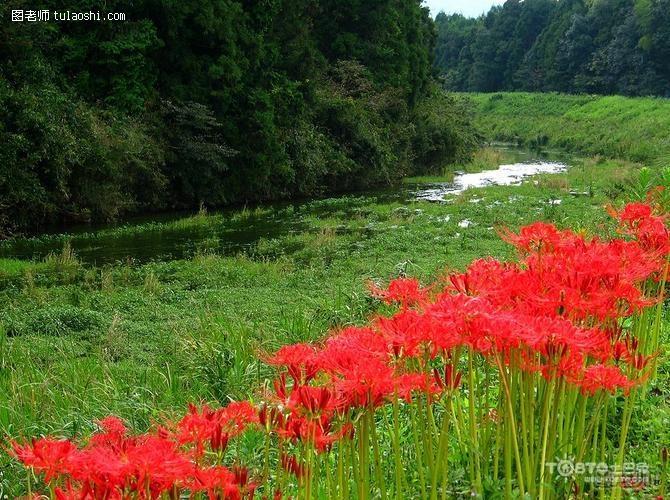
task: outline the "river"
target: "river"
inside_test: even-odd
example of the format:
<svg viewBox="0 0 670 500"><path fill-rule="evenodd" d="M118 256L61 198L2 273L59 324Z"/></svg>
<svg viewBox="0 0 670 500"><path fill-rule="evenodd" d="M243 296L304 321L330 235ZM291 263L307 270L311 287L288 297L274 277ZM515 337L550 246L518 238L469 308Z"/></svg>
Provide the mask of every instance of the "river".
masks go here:
<svg viewBox="0 0 670 500"><path fill-rule="evenodd" d="M540 173L556 173L568 168L569 158L557 153L550 154L500 147L507 161L496 169L473 173L455 172L452 180L439 182L406 182L395 188L331 198L334 203L311 203L307 200L262 205L250 210L222 210L207 214L207 224L199 224L197 216L190 216L182 212L130 219L121 224L112 224L105 226L81 226L69 228L66 232L49 233L34 237L9 240L0 243L0 257L39 261L52 253L60 253L67 241L79 260L90 265L103 265L127 260L137 263L160 260L164 261L191 257L199 251L208 250L231 255L253 247L261 238L270 239L291 233L310 231L310 226L305 221L306 216L328 216L329 207L335 207L339 210L346 209L348 199L369 198L370 202L383 201L403 202L409 205L430 202L444 202L463 191L488 185L511 185L520 183L529 176Z"/></svg>

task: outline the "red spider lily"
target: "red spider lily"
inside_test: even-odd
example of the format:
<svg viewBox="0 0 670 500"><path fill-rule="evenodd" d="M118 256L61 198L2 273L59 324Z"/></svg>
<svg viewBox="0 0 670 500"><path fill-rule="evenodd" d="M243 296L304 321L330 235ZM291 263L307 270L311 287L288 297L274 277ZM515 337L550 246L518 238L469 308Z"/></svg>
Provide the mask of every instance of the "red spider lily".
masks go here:
<svg viewBox="0 0 670 500"><path fill-rule="evenodd" d="M320 370L328 374L338 374L352 369L369 360L375 359L384 363L389 359L388 345L385 339L371 328L348 327L328 338L324 346L317 354L315 358Z"/></svg>
<svg viewBox="0 0 670 500"><path fill-rule="evenodd" d="M581 380L576 381L581 387L583 393L593 395L599 391L605 391L613 393L620 389L627 393L636 384L622 373L620 368L613 366L607 366L599 364L588 367L585 371Z"/></svg>
<svg viewBox="0 0 670 500"><path fill-rule="evenodd" d="M299 479L303 478L306 475L307 471L306 465L299 463L297 458L292 455L283 454L280 459L282 467L287 471L295 475Z"/></svg>
<svg viewBox="0 0 670 500"><path fill-rule="evenodd" d="M573 245L578 237L569 231L560 231L552 224L542 222L538 222L522 227L518 235L505 230L502 234L503 239L510 243L523 252L532 253L543 253L552 252L564 246L568 246Z"/></svg>
<svg viewBox="0 0 670 500"><path fill-rule="evenodd" d="M315 359L316 351L315 347L308 344L300 343L282 347L272 356L267 357L265 360L268 364L275 366L282 366L286 367L289 373L294 380L296 384L303 384L309 381L316 375L318 368Z"/></svg>
<svg viewBox="0 0 670 500"><path fill-rule="evenodd" d="M453 364L446 364L444 368L444 373L440 373L438 369L434 369L433 373L435 382L441 390L453 390L459 388L461 383L462 373L455 371Z"/></svg>
<svg viewBox="0 0 670 500"><path fill-rule="evenodd" d="M377 407L395 394L395 370L384 361L376 358L367 359L362 356L359 363L342 368L337 375L333 376L333 384L346 408L359 407L357 408Z"/></svg>
<svg viewBox="0 0 670 500"><path fill-rule="evenodd" d="M555 228L552 224L538 223L522 228L517 235L508 231L504 237L519 249L520 262L510 264L487 258L473 262L464 273L452 275L442 290L421 287L416 279L394 279L386 290L371 286L372 294L388 303L399 303L401 307L389 317L376 317L365 326L348 327L332 333L324 343L286 345L266 360L280 371L259 408L248 402L236 402L218 409L190 405L188 413L176 423L143 435L131 435L121 420L111 416L99 422L101 430L79 449L71 442L46 438L23 445L13 443L12 455L59 486L57 498L118 498L205 493L211 498L252 498L257 486L248 470L237 466L230 469L219 465L230 440L258 424L267 432L266 443L279 442L278 458L281 466L300 479L310 473L306 465L285 451L305 448L321 453L332 450L335 442L353 437L353 424L375 422L373 412L383 404L405 400L411 403L418 393L422 412L424 400L430 405L460 389L462 376L458 369L465 354L487 362L500 373L499 382L514 381L498 393L507 398L531 398L544 394L547 413L554 410L554 381L569 383L587 397L621 391L625 394L645 380L655 356L643 336L635 339L625 318L656 303L642 292L659 288L646 285L663 275L670 246L664 217L657 216L648 204L633 204L615 214L626 237L609 241ZM484 382L470 382L460 399L468 394L472 418L481 413L486 421L504 425L514 421L514 405L501 416L494 410L474 413L474 389L490 381L487 370ZM365 427L360 427L359 445L367 440ZM416 409L409 404L394 417ZM514 382L520 374L521 388Z"/></svg>
<svg viewBox="0 0 670 500"><path fill-rule="evenodd" d="M414 310L404 310L390 318L381 317L376 319L375 324L376 328L386 340L390 346L395 357L399 358L403 356L408 356L412 357L417 356L421 353L421 346L425 347L430 339L426 336L427 332L425 316Z"/></svg>
<svg viewBox="0 0 670 500"><path fill-rule="evenodd" d="M610 208L610 213L622 223L632 225L652 216L652 207L646 203L628 203L622 210L618 212Z"/></svg>
<svg viewBox="0 0 670 500"><path fill-rule="evenodd" d="M474 260L468 268L467 272L462 274L452 274L449 278L454 290L465 295L473 295L477 294L482 290L497 288L514 276L519 270L513 264L503 263L491 258Z"/></svg>
<svg viewBox="0 0 670 500"><path fill-rule="evenodd" d="M198 453L202 453L204 443L208 443L211 449L217 451L223 451L227 446L229 439L242 433L248 426L259 422L258 410L247 402L234 402L223 408L213 410L206 405L202 406L200 410L193 405L189 405L189 412L177 425L177 433L176 437L179 443L183 444L188 443L195 444Z"/></svg>
<svg viewBox="0 0 670 500"><path fill-rule="evenodd" d="M407 373L396 377L393 382L394 384L394 397L409 401L411 401L414 394L426 394L429 398L441 392L440 387L425 373Z"/></svg>
<svg viewBox="0 0 670 500"><path fill-rule="evenodd" d="M149 436L141 440L138 445L127 451L125 455L120 456L121 460L127 460L129 467L127 481L132 488L140 489L140 485L157 494L170 491L186 477L192 474L194 466L190 458L179 451L173 441L154 436Z"/></svg>
<svg viewBox="0 0 670 500"><path fill-rule="evenodd" d="M298 413L309 418L324 415L330 415L332 411L338 408L339 404L338 400L334 392L329 387L319 387L301 386L294 389L295 397L289 407Z"/></svg>
<svg viewBox="0 0 670 500"><path fill-rule="evenodd" d="M670 251L670 237L664 220L659 217L653 217L641 221L637 226L634 231L635 236L645 250L657 253L665 257Z"/></svg>
<svg viewBox="0 0 670 500"><path fill-rule="evenodd" d="M187 487L191 493L206 493L211 498L219 498L227 500L236 500L242 498L242 494L238 483L235 474L227 468L222 466L209 467L211 468L197 469L194 471L193 478L188 482Z"/></svg>
<svg viewBox="0 0 670 500"><path fill-rule="evenodd" d="M103 492L123 491L127 490L140 492L149 491L157 495L170 491L182 483L184 478L190 477L194 470L194 464L190 457L180 452L174 441L148 434L129 440L122 449L99 446L95 446L83 449L72 462L70 473L71 477L80 482L98 498Z"/></svg>
<svg viewBox="0 0 670 500"><path fill-rule="evenodd" d="M229 500L236 500L244 498L252 498L257 487L256 483L250 481L247 469L239 467L235 467L231 470L223 466L214 466L207 468L197 469L192 478L187 484L187 488L191 494L196 493L203 492L208 494L209 498L213 498Z"/></svg>
<svg viewBox="0 0 670 500"><path fill-rule="evenodd" d="M99 421L99 425L104 431L106 435L120 436L124 436L127 432L127 428L121 419L115 416L108 416Z"/></svg>
<svg viewBox="0 0 670 500"><path fill-rule="evenodd" d="M37 472L44 473L47 484L53 479L58 476L69 471L73 459L77 453L76 447L69 440L59 440L48 437L39 439L34 439L29 443L21 445L17 442L11 442L12 449L11 454L25 465L32 468Z"/></svg>
<svg viewBox="0 0 670 500"><path fill-rule="evenodd" d="M279 428L283 426L284 418L282 411L278 408L272 407L265 403L259 410L258 414L259 418L259 422L262 427L267 430L268 429Z"/></svg>
<svg viewBox="0 0 670 500"><path fill-rule="evenodd" d="M610 208L610 214L620 222L623 231L635 237L643 248L648 251L657 253L662 256L666 256L670 250L670 236L663 216L653 215L653 207L645 203L630 203L618 212Z"/></svg>
<svg viewBox="0 0 670 500"><path fill-rule="evenodd" d="M201 454L205 443L208 443L212 450L223 451L227 447L228 439L228 435L224 432L223 427L224 423L221 418L221 412L217 410L213 410L206 405L203 405L200 410L194 405L189 405L189 413L181 419L177 425L177 432L176 437L179 443L184 444L188 443L196 445L197 454Z"/></svg>
<svg viewBox="0 0 670 500"><path fill-rule="evenodd" d="M341 439L349 433L349 427L345 424L338 430L334 430L332 420L327 416L322 416L318 418L307 418L294 413L291 413L274 420L275 425L272 430L283 440L293 442L300 442L312 445L317 452L323 452L329 450L333 444Z"/></svg>
<svg viewBox="0 0 670 500"><path fill-rule="evenodd" d="M495 261L475 261L464 274L451 277L455 291L485 298L498 307L521 309L535 316L564 316L572 320L583 320L593 318L604 321L631 314L650 305L649 300L644 297L638 285L659 271L659 262L657 256L644 251L637 243L617 241L605 243L594 240L587 242L580 238L574 238L571 245L565 245L558 250L541 254L529 253L523 262L523 267L501 264Z"/></svg>
<svg viewBox="0 0 670 500"><path fill-rule="evenodd" d="M74 486L71 484L67 484L64 486L56 487L53 491L54 497L58 500L80 500L85 499L90 497L99 498L93 495L85 489L78 487ZM119 495L113 496L111 495L107 498L119 498ZM44 496L35 495L35 498L44 498Z"/></svg>
<svg viewBox="0 0 670 500"><path fill-rule="evenodd" d="M236 436L245 431L248 426L259 423L258 414L258 409L247 401L241 401L239 402L232 402L220 410L224 429L227 434L231 436Z"/></svg>
<svg viewBox="0 0 670 500"><path fill-rule="evenodd" d="M375 297L389 304L398 303L404 308L410 307L414 305L423 303L428 297L430 290L429 288L422 288L418 280L411 278L399 278L390 281L387 289L378 288L374 283L370 283L368 287L373 297Z"/></svg>
<svg viewBox="0 0 670 500"><path fill-rule="evenodd" d="M409 400L414 392L424 393L434 391L425 374L408 373L404 374L397 374L395 368L376 358L364 360L358 365L349 367L332 378L335 389L338 393L345 409L356 408L373 408L381 405L396 397Z"/></svg>
<svg viewBox="0 0 670 500"><path fill-rule="evenodd" d="M102 431L93 435L89 443L89 447L102 446L121 448L126 439L127 429L122 420L114 416L109 416L98 422L98 423Z"/></svg>

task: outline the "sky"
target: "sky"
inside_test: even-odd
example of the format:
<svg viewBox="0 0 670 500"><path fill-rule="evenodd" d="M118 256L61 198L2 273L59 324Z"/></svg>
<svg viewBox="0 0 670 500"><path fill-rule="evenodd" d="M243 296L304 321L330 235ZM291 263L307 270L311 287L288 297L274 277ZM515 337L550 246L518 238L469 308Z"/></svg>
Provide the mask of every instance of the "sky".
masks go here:
<svg viewBox="0 0 670 500"><path fill-rule="evenodd" d="M505 0L424 0L424 4L430 8L432 17L434 17L442 10L449 14L458 13L471 17L476 17L481 14L488 11L493 5L498 5L503 4Z"/></svg>

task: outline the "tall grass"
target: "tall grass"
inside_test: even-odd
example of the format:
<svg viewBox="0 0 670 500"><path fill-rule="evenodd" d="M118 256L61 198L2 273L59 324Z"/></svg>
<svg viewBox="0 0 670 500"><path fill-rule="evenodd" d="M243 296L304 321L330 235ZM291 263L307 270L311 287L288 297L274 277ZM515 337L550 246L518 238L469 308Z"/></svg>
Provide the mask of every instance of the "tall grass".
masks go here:
<svg viewBox="0 0 670 500"><path fill-rule="evenodd" d="M553 93L497 93L493 94L464 94L476 104L476 125L488 140L510 142L533 147L553 146L571 151L653 164L660 158L670 159L670 100L661 98L632 98L617 96L566 95Z"/></svg>

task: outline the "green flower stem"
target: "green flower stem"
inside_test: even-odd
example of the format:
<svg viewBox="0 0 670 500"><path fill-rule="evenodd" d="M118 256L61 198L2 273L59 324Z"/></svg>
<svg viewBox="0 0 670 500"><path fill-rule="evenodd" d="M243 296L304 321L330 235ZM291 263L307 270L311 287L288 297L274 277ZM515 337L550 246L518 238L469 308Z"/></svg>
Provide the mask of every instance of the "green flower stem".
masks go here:
<svg viewBox="0 0 670 500"><path fill-rule="evenodd" d="M425 452L424 448L421 446L418 435L416 414L420 411L417 404L412 406L417 410L411 412L411 423L412 427L411 432L414 444L417 461L419 483L421 490L421 497L426 499L426 484L424 467L423 456Z"/></svg>
<svg viewBox="0 0 670 500"><path fill-rule="evenodd" d="M395 463L395 496L398 500L403 498L403 482L404 466L402 462L400 443L401 436L400 433L399 402L397 395L393 399L392 407L393 415L393 428L392 432L393 448Z"/></svg>
<svg viewBox="0 0 670 500"><path fill-rule="evenodd" d="M474 353L470 350L468 354L468 374L469 406L469 424L471 451L470 453L471 481L474 486L475 493L481 495L483 490L482 484L480 458L480 451L478 437L478 430L479 426L476 417L476 411L475 407L476 401L475 369L473 363Z"/></svg>
<svg viewBox="0 0 670 500"><path fill-rule="evenodd" d="M549 425L550 421L549 414L549 408L552 402L553 394L554 396L555 383L550 382L545 392L541 422L543 423L541 455L539 469L539 487L538 500L544 500L545 477L548 439L550 429Z"/></svg>
<svg viewBox="0 0 670 500"><path fill-rule="evenodd" d="M501 361L497 354L495 357L499 370L504 389L507 405L507 421L509 424L509 431L508 435L511 434L511 443L515 458L519 488L521 496L525 496L525 490L523 474L524 474L517 436L516 419L512 403L512 399L510 385Z"/></svg>

